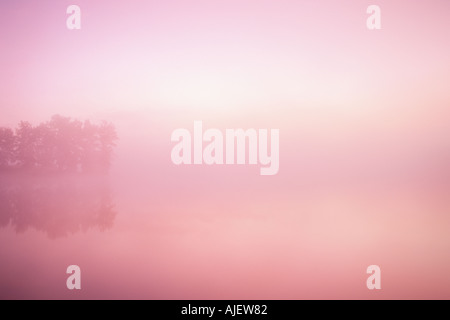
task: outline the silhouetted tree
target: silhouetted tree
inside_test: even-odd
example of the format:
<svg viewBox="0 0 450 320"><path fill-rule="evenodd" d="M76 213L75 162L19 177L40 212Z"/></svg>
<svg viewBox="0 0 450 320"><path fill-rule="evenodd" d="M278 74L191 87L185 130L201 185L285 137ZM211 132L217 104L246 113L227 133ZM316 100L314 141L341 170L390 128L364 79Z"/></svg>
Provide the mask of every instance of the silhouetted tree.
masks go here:
<svg viewBox="0 0 450 320"><path fill-rule="evenodd" d="M100 156L99 163L101 168L109 168L111 164L111 160L113 152L114 147L116 146L115 141L118 139L115 128L111 123L103 122L98 128L98 136L100 145L99 152Z"/></svg>
<svg viewBox="0 0 450 320"><path fill-rule="evenodd" d="M16 138L12 129L6 128L0 128L0 168L5 168L10 166L14 164L15 158L15 140Z"/></svg>
<svg viewBox="0 0 450 320"><path fill-rule="evenodd" d="M118 138L114 127L111 123L104 122L99 125L95 125L88 121L83 122L56 115L48 121L34 127L29 122L21 121L14 133L12 129L0 128L0 168L13 167L28 170L40 170L46 172L83 172L87 173L108 171L111 164L113 149Z"/></svg>
<svg viewBox="0 0 450 320"><path fill-rule="evenodd" d="M36 166L36 138L35 131L32 126L29 122L21 121L16 131L16 154L17 158L14 160L18 160L16 162L21 168L30 169Z"/></svg>
<svg viewBox="0 0 450 320"><path fill-rule="evenodd" d="M104 122L99 126L91 124L88 120L83 125L81 144L81 167L83 172L101 171L110 167L113 150L115 146L115 142L118 138L114 127L111 123Z"/></svg>
<svg viewBox="0 0 450 320"><path fill-rule="evenodd" d="M81 154L80 138L82 129L82 122L59 116L53 116L51 120L38 126L36 129L40 138L38 151L41 151L38 160L39 165L47 169L48 170L62 172L74 172L78 171L78 166L80 162Z"/></svg>

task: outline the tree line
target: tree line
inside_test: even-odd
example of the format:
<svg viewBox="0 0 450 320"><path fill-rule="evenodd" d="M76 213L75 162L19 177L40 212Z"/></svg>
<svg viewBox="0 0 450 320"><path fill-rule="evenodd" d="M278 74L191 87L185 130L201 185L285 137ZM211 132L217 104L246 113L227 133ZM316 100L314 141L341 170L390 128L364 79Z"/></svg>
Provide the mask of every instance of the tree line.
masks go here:
<svg viewBox="0 0 450 320"><path fill-rule="evenodd" d="M0 170L33 170L45 172L82 173L96 173L108 171L110 166L114 147L118 138L115 128L111 123L103 122L99 124L94 124L87 120L83 122L66 117L55 115L48 121L35 126L26 121L21 121L15 129L0 127Z"/></svg>

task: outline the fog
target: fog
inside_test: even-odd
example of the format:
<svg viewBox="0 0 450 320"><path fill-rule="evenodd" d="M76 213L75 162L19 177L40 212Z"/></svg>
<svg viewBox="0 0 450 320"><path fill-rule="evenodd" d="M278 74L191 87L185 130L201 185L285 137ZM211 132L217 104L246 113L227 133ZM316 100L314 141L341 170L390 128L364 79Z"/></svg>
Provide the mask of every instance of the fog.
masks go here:
<svg viewBox="0 0 450 320"><path fill-rule="evenodd" d="M437 263L443 267L450 263L444 252L448 247L449 207L448 195L449 179L447 141L437 139L443 131L439 126L428 127L412 120L388 133L385 127L377 131L369 125L344 130L346 118L322 135L311 122L321 123L321 115L309 114L309 125L304 123L302 137L281 135L280 172L272 177L260 176L258 166L174 165L170 159L172 146L169 128L144 128L145 120L138 117L106 122L98 122L55 116L46 121L25 126L34 133L34 142L31 154L21 153L34 160L27 165L19 156L19 134L23 124L16 127L16 155L2 161L0 192L1 203L0 226L2 249L4 298L208 298L322 297L330 287L337 289L346 284L351 284L337 293L327 293L327 297L360 297L368 294L357 284L364 280L364 274L354 277L374 256L392 271L388 279L398 287L385 296L420 297L433 295L436 287L448 282L445 278L432 278ZM83 290L76 296L63 287L65 267L75 263L83 269ZM425 278L422 285L429 290L405 292L410 274L403 272L405 265L413 265ZM92 139L83 129L87 123L94 133L106 124L114 141L104 158L99 136ZM29 265L38 265L38 277L30 277ZM407 128L418 125L422 127L417 136ZM207 124L225 129L221 124L211 119ZM124 126L129 121L143 126ZM337 282L331 270L340 274ZM403 143L414 138L414 144ZM93 153L87 158L87 149ZM45 132L46 139L39 138Z"/></svg>
<svg viewBox="0 0 450 320"><path fill-rule="evenodd" d="M171 299L450 298L450 277L446 274L450 266L450 196L450 118L448 82L450 48L448 44L448 3L443 1L382 1L383 30L371 32L366 29L366 5L356 1L160 1L75 1L82 10L81 30L66 29L66 4L60 1L0 1L0 299L48 298L87 299L110 298ZM175 165L171 159L173 131L181 127L193 134L195 121L202 121L204 130L251 129L279 129L279 171L273 176L260 176L260 165ZM366 288L366 267L375 263L382 268L383 290L374 294ZM66 289L68 265L81 266L82 290Z"/></svg>

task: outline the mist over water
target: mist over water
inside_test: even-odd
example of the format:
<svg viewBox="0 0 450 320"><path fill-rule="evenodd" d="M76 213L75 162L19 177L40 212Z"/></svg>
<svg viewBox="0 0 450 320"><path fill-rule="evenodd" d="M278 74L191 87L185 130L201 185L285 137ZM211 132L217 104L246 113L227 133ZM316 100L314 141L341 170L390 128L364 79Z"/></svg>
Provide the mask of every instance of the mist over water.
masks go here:
<svg viewBox="0 0 450 320"><path fill-rule="evenodd" d="M343 140L325 137L305 138L281 137L281 169L279 174L269 178L260 176L258 168L249 166L176 166L170 160L170 129L137 128L124 130L124 122L117 121L117 146L113 148L109 170L82 171L83 166L74 166L74 171L66 170L21 169L18 163L14 169L3 169L0 175L0 238L2 258L2 298L248 298L296 298L321 297L333 287L326 297L369 297L363 285L366 275L361 271L375 259L391 271L382 278L398 286L384 294L388 297L419 297L435 295L435 288L422 285L421 291L407 292L400 288L408 287L410 273L404 273L405 266L413 264L430 285L441 286L449 281L432 273L433 269L443 270L450 262L446 255L441 255L448 247L448 172L445 143L437 143L431 131L428 138L408 147L397 143L411 136L407 133L394 139L385 139L381 133L357 128ZM75 295L65 288L65 267L78 264L83 272L83 289ZM144 124L138 116L125 121ZM29 271L30 266L36 266L39 277ZM320 115L309 119L319 124ZM154 130L167 139L155 138Z"/></svg>
<svg viewBox="0 0 450 320"><path fill-rule="evenodd" d="M1 179L0 186L0 226L5 227L11 226L18 233L26 232L30 228L46 233L48 237L54 239L94 228L102 231L112 227L116 213L114 209L114 204L110 189L109 182L103 177L93 176L81 177L77 175L73 176L69 175L55 176L14 173L15 174L0 174Z"/></svg>
<svg viewBox="0 0 450 320"><path fill-rule="evenodd" d="M382 9L383 29L373 32L366 30L366 5L358 1L160 1L77 1L83 17L81 30L66 30L66 3L50 1L0 1L0 239L0 299L48 298L229 299L376 298L450 298L450 215L450 118L448 82L450 47L448 43L448 3L443 1L377 1ZM280 129L279 173L261 177L258 165L173 165L171 133L179 127L193 132L194 121L202 121L204 129ZM374 293L366 288L366 267L375 264L382 269L382 290ZM82 290L67 290L67 266L79 265L82 273Z"/></svg>

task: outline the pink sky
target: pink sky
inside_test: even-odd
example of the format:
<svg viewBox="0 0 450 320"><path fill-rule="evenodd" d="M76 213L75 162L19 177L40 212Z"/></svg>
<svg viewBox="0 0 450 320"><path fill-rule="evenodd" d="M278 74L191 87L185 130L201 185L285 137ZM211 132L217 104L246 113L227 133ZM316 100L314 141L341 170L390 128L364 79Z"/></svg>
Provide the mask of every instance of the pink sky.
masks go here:
<svg viewBox="0 0 450 320"><path fill-rule="evenodd" d="M0 229L0 250L0 287L9 288L0 297L126 298L207 299L397 298L450 298L450 277L446 273L450 266L450 195L450 95L449 91L450 57L450 5L449 1L359 0L276 1L272 0L182 1L29 1L0 1L0 126L13 126L23 119L37 124L56 114L82 119L105 120L115 123L120 139L111 176L118 213L113 229L102 233L94 230L54 240L33 230L16 235L11 228ZM193 131L193 121L202 120L205 128L233 128L280 129L280 170L277 176L260 177L259 166L174 166L170 159L170 133L179 127ZM65 268L70 264L79 264L83 271L83 291L71 293L65 287ZM381 266L383 290L376 293L365 288L366 267L375 263ZM366 28L366 8L373 3L381 6L382 30L370 31ZM82 30L66 29L66 7L72 3L81 6Z"/></svg>

